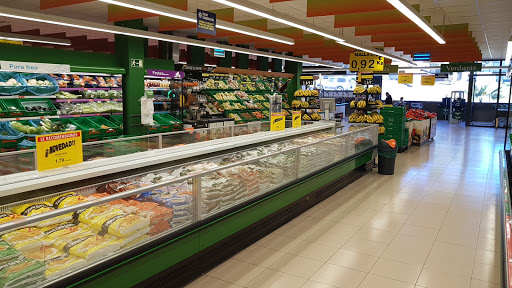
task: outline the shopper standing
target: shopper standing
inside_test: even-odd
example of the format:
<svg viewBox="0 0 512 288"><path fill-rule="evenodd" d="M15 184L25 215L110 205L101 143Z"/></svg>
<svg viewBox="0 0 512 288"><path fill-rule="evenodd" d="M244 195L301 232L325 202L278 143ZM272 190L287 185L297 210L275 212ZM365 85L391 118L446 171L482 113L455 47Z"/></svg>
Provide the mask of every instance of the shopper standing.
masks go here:
<svg viewBox="0 0 512 288"><path fill-rule="evenodd" d="M386 92L386 95L385 104L393 104L392 96L388 93L390 92Z"/></svg>

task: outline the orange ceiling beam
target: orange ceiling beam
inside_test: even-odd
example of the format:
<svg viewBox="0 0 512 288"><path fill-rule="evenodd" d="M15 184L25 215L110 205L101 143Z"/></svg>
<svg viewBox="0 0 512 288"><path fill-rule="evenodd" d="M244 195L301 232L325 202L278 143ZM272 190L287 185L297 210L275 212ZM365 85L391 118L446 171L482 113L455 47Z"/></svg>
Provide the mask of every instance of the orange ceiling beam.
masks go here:
<svg viewBox="0 0 512 288"><path fill-rule="evenodd" d="M334 15L338 15L356 13L375 11L395 10L395 8L385 0L360 0L356 1L352 0L307 0L307 17L325 16Z"/></svg>
<svg viewBox="0 0 512 288"><path fill-rule="evenodd" d="M420 27L413 23L403 23L399 24L394 24L376 25L372 25L357 27L355 27L355 36L362 36L373 35L386 34L407 33L411 33L422 32L426 34Z"/></svg>
<svg viewBox="0 0 512 288"><path fill-rule="evenodd" d="M163 16L159 16L159 31L168 31L188 29L196 29L196 23ZM228 8L224 9L212 10L209 11L217 14L217 19L232 22L234 21L234 8ZM220 28L216 33L219 33ZM197 37L200 38L202 37Z"/></svg>
<svg viewBox="0 0 512 288"><path fill-rule="evenodd" d="M336 28L354 27L375 25L390 24L410 23L411 21L405 16L397 10L385 10L383 11L377 11L358 13L335 15L334 26Z"/></svg>
<svg viewBox="0 0 512 288"><path fill-rule="evenodd" d="M123 21L158 16L157 14L150 13L134 9L124 7L116 5L108 4L108 21L111 22ZM147 0L150 2L182 10L187 11L188 7L188 0L176 0L172 1L162 0ZM187 21L180 20L179 21L185 22Z"/></svg>
<svg viewBox="0 0 512 288"><path fill-rule="evenodd" d="M61 7L65 6L78 4L96 1L97 0L40 0L40 9L43 10L48 9Z"/></svg>

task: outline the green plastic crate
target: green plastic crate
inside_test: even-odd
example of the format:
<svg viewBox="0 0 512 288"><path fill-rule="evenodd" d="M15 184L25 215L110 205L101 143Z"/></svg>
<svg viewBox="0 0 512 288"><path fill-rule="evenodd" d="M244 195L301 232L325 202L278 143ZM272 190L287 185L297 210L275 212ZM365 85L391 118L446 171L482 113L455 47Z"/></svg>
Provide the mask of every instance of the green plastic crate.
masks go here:
<svg viewBox="0 0 512 288"><path fill-rule="evenodd" d="M118 136L122 134L122 129L120 129L119 125L116 124L112 122L101 116L95 116L97 117L92 117L86 118L101 127L103 125L109 127L108 129L100 128L103 130L100 130L104 133L103 136L104 138Z"/></svg>
<svg viewBox="0 0 512 288"><path fill-rule="evenodd" d="M110 114L109 119L112 123L117 124L123 131L123 116L121 115L111 115Z"/></svg>
<svg viewBox="0 0 512 288"><path fill-rule="evenodd" d="M182 129L183 125L182 121L179 120L173 116L169 114L164 113L162 114L155 114L156 117L163 120L163 121L167 121L165 122L173 125L173 129Z"/></svg>
<svg viewBox="0 0 512 288"><path fill-rule="evenodd" d="M100 141L104 138L103 137L100 131L95 129L96 125L90 121L82 121L88 119L84 118L64 118L59 120L64 124L69 124L74 125L78 128L77 129L82 131L82 142L89 142ZM80 120L77 119L82 119ZM77 121L74 120L79 120Z"/></svg>
<svg viewBox="0 0 512 288"><path fill-rule="evenodd" d="M24 107L25 111L24 116L44 116L57 115L57 110L56 108L50 99L46 99L42 98L44 99L20 99L20 104ZM39 106L48 109L45 111L30 111L26 108L36 107L34 106Z"/></svg>
<svg viewBox="0 0 512 288"><path fill-rule="evenodd" d="M7 108L4 103L0 100L0 117L6 117L8 116L8 112L9 112Z"/></svg>
<svg viewBox="0 0 512 288"><path fill-rule="evenodd" d="M20 99L2 99L0 102L2 102L7 110L6 117L16 117L25 115L26 110L19 100Z"/></svg>
<svg viewBox="0 0 512 288"><path fill-rule="evenodd" d="M160 125L160 126L158 129L159 133L172 132L174 127L173 126L173 125L164 120L160 117L159 118L159 114L154 114L153 117L153 119L156 123Z"/></svg>

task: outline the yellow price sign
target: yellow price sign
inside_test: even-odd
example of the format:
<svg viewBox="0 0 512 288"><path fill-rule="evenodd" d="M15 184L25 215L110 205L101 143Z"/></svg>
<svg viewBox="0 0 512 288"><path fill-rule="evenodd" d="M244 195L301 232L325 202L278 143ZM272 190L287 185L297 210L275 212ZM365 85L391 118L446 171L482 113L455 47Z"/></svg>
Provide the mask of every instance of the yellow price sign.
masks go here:
<svg viewBox="0 0 512 288"><path fill-rule="evenodd" d="M272 113L271 116L271 131L281 131L285 129L285 113Z"/></svg>
<svg viewBox="0 0 512 288"><path fill-rule="evenodd" d="M292 128L297 128L301 127L302 120L301 119L302 115L301 111L293 111L292 114Z"/></svg>
<svg viewBox="0 0 512 288"><path fill-rule="evenodd" d="M82 137L81 131L74 131L69 132L45 135L40 135L36 137L37 160L39 172L57 168L78 164L83 162Z"/></svg>
<svg viewBox="0 0 512 288"><path fill-rule="evenodd" d="M436 80L435 76L431 75L427 76L426 75L421 77L421 85L426 86L434 86L436 81Z"/></svg>
<svg viewBox="0 0 512 288"><path fill-rule="evenodd" d="M384 57L365 52L356 52L350 54L350 72L366 71L370 72L375 71L383 71L384 67Z"/></svg>
<svg viewBox="0 0 512 288"><path fill-rule="evenodd" d="M412 84L413 82L413 74L411 73L399 73L398 78L398 83L401 84Z"/></svg>
<svg viewBox="0 0 512 288"><path fill-rule="evenodd" d="M23 44L23 42L21 41L5 40L0 40L0 43L7 44L22 46Z"/></svg>

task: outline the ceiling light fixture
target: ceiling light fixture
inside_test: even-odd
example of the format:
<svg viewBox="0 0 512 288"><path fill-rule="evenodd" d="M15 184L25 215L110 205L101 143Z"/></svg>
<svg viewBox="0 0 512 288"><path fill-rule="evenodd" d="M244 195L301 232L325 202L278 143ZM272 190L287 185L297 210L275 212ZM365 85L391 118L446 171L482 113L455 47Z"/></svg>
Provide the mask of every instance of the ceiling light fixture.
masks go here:
<svg viewBox="0 0 512 288"><path fill-rule="evenodd" d="M197 19L197 15L186 11L163 5L146 1L136 0L97 0L99 1L111 4L133 9L159 15L186 21L196 23ZM255 37L273 41L290 45L294 45L295 43L293 39L252 28L217 19L217 28L226 30Z"/></svg>
<svg viewBox="0 0 512 288"><path fill-rule="evenodd" d="M446 44L446 42L441 34L429 23L425 19L422 15L418 12L405 0L386 0L393 6L412 21L422 29L433 38L440 44Z"/></svg>
<svg viewBox="0 0 512 288"><path fill-rule="evenodd" d="M63 39L52 38L39 36L28 35L18 34L12 33L0 32L0 40L19 41L42 43L56 45L70 46L71 45L71 41Z"/></svg>
<svg viewBox="0 0 512 288"><path fill-rule="evenodd" d="M319 66L325 66L335 68L343 68L338 65L334 65L320 61L307 60L300 58L273 53L243 48L227 45L180 37L141 30L92 22L64 17L4 7L0 8L0 16L24 20L57 25L101 32L155 40L182 44L208 48L215 48L244 54L253 55L309 64Z"/></svg>
<svg viewBox="0 0 512 288"><path fill-rule="evenodd" d="M506 53L505 62L504 64L507 66L510 65L511 60L512 56L512 36L508 41Z"/></svg>
<svg viewBox="0 0 512 288"><path fill-rule="evenodd" d="M338 42L339 44L354 48L386 58L405 63L410 65L417 66L417 64L413 62L393 55L373 48L368 48L364 47L361 45L357 45L346 42Z"/></svg>
<svg viewBox="0 0 512 288"><path fill-rule="evenodd" d="M298 20L285 14L277 12L273 10L256 4L249 1L243 0L213 0L213 1L235 8L242 10L246 12L260 16L283 24L297 28L331 39L342 42L344 39L321 28L302 21L298 21Z"/></svg>

